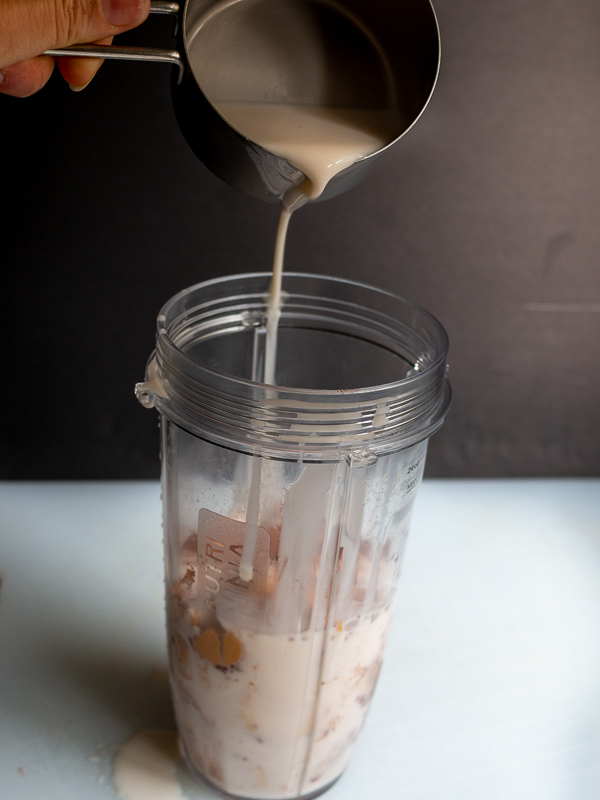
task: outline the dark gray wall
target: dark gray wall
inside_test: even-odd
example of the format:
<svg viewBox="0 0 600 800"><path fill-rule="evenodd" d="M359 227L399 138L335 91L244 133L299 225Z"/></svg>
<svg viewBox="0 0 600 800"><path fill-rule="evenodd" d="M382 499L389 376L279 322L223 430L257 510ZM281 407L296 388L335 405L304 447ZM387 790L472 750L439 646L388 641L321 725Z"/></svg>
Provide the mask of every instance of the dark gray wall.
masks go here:
<svg viewBox="0 0 600 800"><path fill-rule="evenodd" d="M412 298L436 314L449 329L454 400L446 426L432 441L427 474L439 476L600 475L600 224L600 4L595 0L436 0L443 45L441 77L433 99L421 121L360 186L343 196L299 211L290 228L287 264L289 270L314 271L370 282ZM269 268L278 210L237 193L210 175L189 151L178 130L169 101L169 67L108 63L84 93L72 94L57 77L43 92L25 101L0 97L3 206L1 248L4 265L1 478L137 478L158 476L156 415L138 406L132 394L153 344L155 314L165 300L181 288L211 276ZM168 42L169 22L155 19L123 39L154 44Z"/></svg>

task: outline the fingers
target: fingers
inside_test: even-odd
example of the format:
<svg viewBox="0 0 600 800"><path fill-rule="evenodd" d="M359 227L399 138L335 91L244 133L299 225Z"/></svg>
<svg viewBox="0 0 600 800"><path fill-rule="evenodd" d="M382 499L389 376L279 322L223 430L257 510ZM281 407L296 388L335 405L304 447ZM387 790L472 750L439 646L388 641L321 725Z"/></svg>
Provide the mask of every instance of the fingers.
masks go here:
<svg viewBox="0 0 600 800"><path fill-rule="evenodd" d="M132 28L141 23L149 14L150 0L27 0L0 0L0 69L35 57L49 49L96 41Z"/></svg>
<svg viewBox="0 0 600 800"><path fill-rule="evenodd" d="M1 73L4 77L4 81L0 85L0 93L22 98L30 96L40 90L51 77L55 63L55 59L49 56L39 56L4 69ZM94 77L104 60L99 58L91 58L61 57L56 60L62 76L74 91L79 91L87 86ZM111 44L112 36L95 43L100 44Z"/></svg>
<svg viewBox="0 0 600 800"><path fill-rule="evenodd" d="M34 58L28 59L17 64L3 69L0 73L0 93L16 97L28 97L41 89L49 79L54 68L55 59L49 56L41 56Z"/></svg>
<svg viewBox="0 0 600 800"><path fill-rule="evenodd" d="M0 93L20 97L29 97L45 85L54 69L54 59L40 55L50 49L91 42L110 43L113 35L134 27L145 20L149 12L150 0L27 0L0 0ZM59 69L69 84L76 89L83 88L94 77L103 59L60 58Z"/></svg>
<svg viewBox="0 0 600 800"><path fill-rule="evenodd" d="M78 91L86 87L96 74L104 60L100 58L93 58L61 57L57 59L57 66L62 76L74 91ZM112 43L112 36L94 43L108 45Z"/></svg>

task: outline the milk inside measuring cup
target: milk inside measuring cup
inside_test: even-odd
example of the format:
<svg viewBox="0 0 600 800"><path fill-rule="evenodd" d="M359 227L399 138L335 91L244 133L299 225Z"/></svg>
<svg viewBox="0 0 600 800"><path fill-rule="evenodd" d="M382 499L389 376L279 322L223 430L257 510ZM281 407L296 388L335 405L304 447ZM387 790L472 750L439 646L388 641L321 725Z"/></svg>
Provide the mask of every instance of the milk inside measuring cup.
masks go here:
<svg viewBox="0 0 600 800"><path fill-rule="evenodd" d="M404 131L410 118L410 111L400 111L397 88L387 56L376 38L359 17L341 4L322 0L226 0L211 6L189 25L188 56L191 69L206 98L228 123L251 141L286 159L299 170L299 193L309 198L318 197L336 173L394 140ZM288 206L298 199L298 192L291 190L291 197L284 201Z"/></svg>

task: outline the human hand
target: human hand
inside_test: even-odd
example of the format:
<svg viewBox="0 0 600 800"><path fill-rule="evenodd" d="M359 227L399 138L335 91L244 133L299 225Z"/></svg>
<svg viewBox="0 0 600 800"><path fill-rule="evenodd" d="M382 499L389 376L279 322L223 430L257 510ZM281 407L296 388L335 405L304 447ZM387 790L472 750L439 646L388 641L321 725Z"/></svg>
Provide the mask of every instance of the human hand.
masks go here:
<svg viewBox="0 0 600 800"><path fill-rule="evenodd" d="M102 63L102 59L66 57L55 58L43 55L44 51L74 44L95 43L110 44L112 36L135 27L147 18L151 0L0 0L0 93L21 97L29 96L43 87L50 77L56 61L63 77L75 91L82 89L91 81Z"/></svg>

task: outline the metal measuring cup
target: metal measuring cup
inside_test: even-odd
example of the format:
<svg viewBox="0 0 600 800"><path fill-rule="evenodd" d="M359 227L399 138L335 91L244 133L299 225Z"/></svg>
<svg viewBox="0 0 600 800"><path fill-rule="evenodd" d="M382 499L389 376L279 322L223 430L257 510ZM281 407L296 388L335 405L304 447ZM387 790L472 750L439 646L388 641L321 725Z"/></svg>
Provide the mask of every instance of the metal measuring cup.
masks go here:
<svg viewBox="0 0 600 800"><path fill-rule="evenodd" d="M332 179L322 197L327 198L343 192L361 179L372 164L413 126L429 102L437 80L440 58L440 37L435 12L429 0L304 0L188 0L183 4L161 0L151 0L151 13L172 15L176 21L174 35L177 41L175 49L84 45L46 51L52 56L76 56L160 62L176 65L172 82L172 100L178 123L189 145L207 168L230 185L264 201L279 201L289 189L301 184L306 176L294 165L252 141L233 128L215 108L214 95L223 89L232 64L244 78L250 76L250 101L385 107L394 104L398 111L399 127L393 139L378 151L344 169ZM320 82L305 76L301 70L313 73L311 62L293 59L297 31L287 29L277 17L286 2L294 6L325 41L323 53L326 60L334 50L343 54L331 76ZM234 16L257 10L260 15L256 43L248 45L247 30L237 43L230 38L237 36ZM241 57L265 44L288 60L274 62L267 73L259 51L256 62L249 65ZM223 53L237 54L225 63ZM342 29L350 36L343 42ZM276 47L271 47L274 39L280 39ZM361 35L349 33L353 29Z"/></svg>

